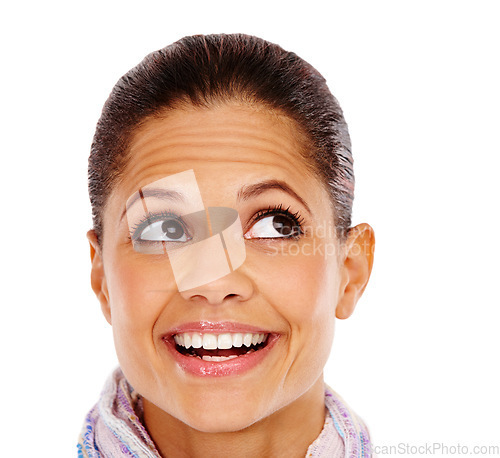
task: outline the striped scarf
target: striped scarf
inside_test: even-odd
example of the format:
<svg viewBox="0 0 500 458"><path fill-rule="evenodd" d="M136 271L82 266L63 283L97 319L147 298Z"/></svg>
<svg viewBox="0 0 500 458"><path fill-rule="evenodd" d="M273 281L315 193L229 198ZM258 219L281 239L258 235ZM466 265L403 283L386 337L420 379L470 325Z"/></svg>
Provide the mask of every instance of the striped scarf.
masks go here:
<svg viewBox="0 0 500 458"><path fill-rule="evenodd" d="M142 402L137 394L128 383L119 367L112 374L106 383L99 401L87 415L78 442L78 458L112 458L117 457L162 458L139 418L142 414ZM309 447L306 456L328 458L339 457L358 458L371 456L369 434L364 424L334 391L326 386L325 393L325 403L327 413L324 427L320 435Z"/></svg>

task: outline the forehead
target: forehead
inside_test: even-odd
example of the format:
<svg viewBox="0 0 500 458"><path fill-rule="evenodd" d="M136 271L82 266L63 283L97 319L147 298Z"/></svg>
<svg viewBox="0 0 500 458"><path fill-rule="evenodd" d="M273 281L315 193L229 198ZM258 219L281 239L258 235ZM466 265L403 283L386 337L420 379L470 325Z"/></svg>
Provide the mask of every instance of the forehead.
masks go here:
<svg viewBox="0 0 500 458"><path fill-rule="evenodd" d="M155 176L163 176L189 169L203 168L222 169L228 174L244 166L246 171L260 169L261 174L265 168L282 168L284 173L299 169L303 172L311 168L303 157L306 141L295 121L274 111L253 106L224 104L220 106L209 108L197 108L190 106L169 111L163 116L147 120L134 134L130 143L128 161L125 173L130 179L141 182Z"/></svg>

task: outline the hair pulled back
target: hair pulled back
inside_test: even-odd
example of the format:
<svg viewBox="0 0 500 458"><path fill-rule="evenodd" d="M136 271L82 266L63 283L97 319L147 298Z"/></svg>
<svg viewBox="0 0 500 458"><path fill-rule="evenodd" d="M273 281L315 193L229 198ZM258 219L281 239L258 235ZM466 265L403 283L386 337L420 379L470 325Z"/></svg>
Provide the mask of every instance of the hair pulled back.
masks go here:
<svg viewBox="0 0 500 458"><path fill-rule="evenodd" d="M234 100L266 106L282 113L297 122L307 139L308 147L306 162L317 174L329 192L334 210L337 233L342 240L350 227L354 186L353 163L347 126L338 102L328 89L325 79L309 64L295 54L284 50L279 46L256 37L242 34L189 36L146 56L143 61L120 78L106 102L96 128L89 159L89 191L95 232L101 245L103 230L103 211L109 196L126 167L128 147L134 131L147 119L186 103L209 107L221 102Z"/></svg>

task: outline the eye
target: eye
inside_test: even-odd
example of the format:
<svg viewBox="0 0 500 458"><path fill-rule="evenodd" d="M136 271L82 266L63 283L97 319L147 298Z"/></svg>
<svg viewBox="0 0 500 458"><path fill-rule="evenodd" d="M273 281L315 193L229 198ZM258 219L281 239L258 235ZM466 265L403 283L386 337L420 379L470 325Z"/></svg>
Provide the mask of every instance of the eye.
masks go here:
<svg viewBox="0 0 500 458"><path fill-rule="evenodd" d="M269 209L254 218L254 222L250 229L246 232L244 236L247 239L258 238L296 238L303 234L301 226L301 219L298 213L294 214L280 208L273 209Z"/></svg>
<svg viewBox="0 0 500 458"><path fill-rule="evenodd" d="M183 223L179 218L162 216L153 216L151 221L141 223L138 228L134 231L133 240L139 242L146 241L159 242L157 241L174 242L185 242L191 239ZM158 219L155 222L154 219Z"/></svg>

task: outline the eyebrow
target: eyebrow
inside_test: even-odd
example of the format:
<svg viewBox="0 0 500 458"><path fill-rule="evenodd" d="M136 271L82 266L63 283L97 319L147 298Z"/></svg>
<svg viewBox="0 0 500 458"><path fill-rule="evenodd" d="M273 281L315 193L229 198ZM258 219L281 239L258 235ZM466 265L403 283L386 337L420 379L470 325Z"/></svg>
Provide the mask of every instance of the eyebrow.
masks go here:
<svg viewBox="0 0 500 458"><path fill-rule="evenodd" d="M311 210L307 204L286 182L279 180L268 180L245 186L238 191L237 198L244 201L258 196L270 190L279 190L288 194L301 203L308 212L312 214ZM127 211L134 205L137 200L147 197L152 197L164 200L171 200L183 203L185 202L184 195L176 191L157 188L148 188L144 189L140 188L133 196L127 204L121 216L120 221L124 217Z"/></svg>
<svg viewBox="0 0 500 458"><path fill-rule="evenodd" d="M301 203L310 214L312 214L311 210L307 204L286 182L279 180L267 180L258 183L242 187L238 193L238 200L247 200L251 198L256 197L267 191L272 190L280 190L288 194Z"/></svg>
<svg viewBox="0 0 500 458"><path fill-rule="evenodd" d="M183 194L177 191L169 190L158 188L149 188L143 189L141 188L131 197L129 202L127 202L126 207L123 212L120 219L122 219L128 210L133 206L136 201L140 199L142 200L147 197L153 197L162 200L169 200L184 203L185 199Z"/></svg>

